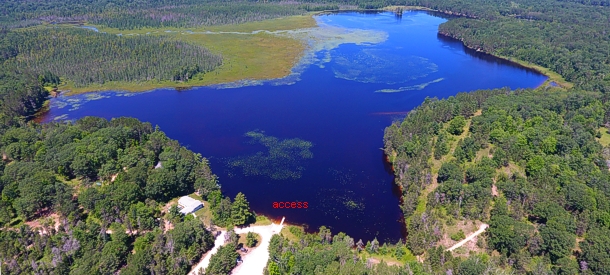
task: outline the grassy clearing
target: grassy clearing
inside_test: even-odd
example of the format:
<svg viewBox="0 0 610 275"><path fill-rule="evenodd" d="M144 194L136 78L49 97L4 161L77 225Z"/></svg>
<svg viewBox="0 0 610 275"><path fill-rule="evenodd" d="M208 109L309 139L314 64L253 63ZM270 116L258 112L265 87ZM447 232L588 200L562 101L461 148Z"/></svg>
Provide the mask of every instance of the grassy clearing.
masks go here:
<svg viewBox="0 0 610 275"><path fill-rule="evenodd" d="M203 202L204 207L194 212L195 216L203 222L205 226L209 226L211 221L212 221L212 215L209 202L203 199L198 195L194 193L193 193L188 195L188 196L192 198ZM176 202L177 204L177 199Z"/></svg>
<svg viewBox="0 0 610 275"><path fill-rule="evenodd" d="M306 15L285 17L281 18L246 23L242 24L232 25L212 26L204 28L210 31L230 31L249 32L259 30L277 31L282 30L291 30L295 29L304 28L316 27L317 25L316 21L312 16L316 13L310 13Z"/></svg>
<svg viewBox="0 0 610 275"><path fill-rule="evenodd" d="M204 207L198 210L194 213L198 219L199 218L206 226L209 226L212 219L212 215L210 207L210 203L209 205L208 201L202 200Z"/></svg>
<svg viewBox="0 0 610 275"><path fill-rule="evenodd" d="M238 244L242 244L243 247L249 247L245 244L247 244L247 233L241 233L243 234L239 234L239 237ZM256 245L253 247L258 247L262 240L262 237L258 234L253 232L253 234L255 234L257 241Z"/></svg>
<svg viewBox="0 0 610 275"><path fill-rule="evenodd" d="M506 167L497 168L496 173L497 174L503 173L511 177L514 175L518 175L522 177L526 177L525 168L518 165L513 162L509 162L509 165Z"/></svg>
<svg viewBox="0 0 610 275"><path fill-rule="evenodd" d="M260 226L272 225L272 221L266 217L264 216L256 216L256 222L252 225Z"/></svg>
<svg viewBox="0 0 610 275"><path fill-rule="evenodd" d="M69 94L75 94L87 92L107 90L116 90L137 92L170 87L181 88L210 85L233 82L241 80L263 80L280 78L288 75L303 53L305 46L303 42L295 39L265 33L251 34L204 34L187 32L215 31L251 32L257 30L266 30L273 31L316 27L316 22L311 15L306 16L296 16L241 24L188 29L166 28L153 29L149 28L123 31L116 29L99 27L100 31L112 34L135 35L164 35L176 39L205 47L216 53L223 55L223 64L212 72L197 75L187 82L161 81L126 82L116 81L82 87L76 87L70 82L58 87L62 90L70 90Z"/></svg>
<svg viewBox="0 0 610 275"><path fill-rule="evenodd" d="M284 226L280 232L281 235L287 239L292 242L297 243L300 241L300 237L296 235L300 234L304 234L304 231L302 227L291 225L286 225L288 226ZM292 232L294 232L299 232L296 234Z"/></svg>
<svg viewBox="0 0 610 275"><path fill-rule="evenodd" d="M601 133L601 137L600 138L596 138L599 143L603 146L606 147L610 145L610 133L609 133L607 128L605 127L601 127L597 130Z"/></svg>
<svg viewBox="0 0 610 275"><path fill-rule="evenodd" d="M490 158L491 154L491 150L493 147L492 143L491 145L490 143L487 148L481 149L478 151L477 152L473 162L471 163L475 164L473 163L480 161L484 158Z"/></svg>
<svg viewBox="0 0 610 275"><path fill-rule="evenodd" d="M374 264L382 263L381 262L381 261L385 262L387 265L392 266L402 266L405 264L391 256L387 255L376 255L374 256L364 257L366 258L370 258Z"/></svg>
<svg viewBox="0 0 610 275"><path fill-rule="evenodd" d="M412 262L417 261L417 257L413 255L411 251L406 248L403 248L404 255L400 258L395 257L394 255L386 254L375 253L371 253L365 250L359 253L364 259L368 258L372 259L374 263L378 263L382 261L386 262L388 265L392 265L403 266L407 262Z"/></svg>
<svg viewBox="0 0 610 275"><path fill-rule="evenodd" d="M177 205L178 203L179 198L173 198L165 204L160 204L158 205L160 213L168 213L170 208L174 205Z"/></svg>
<svg viewBox="0 0 610 275"><path fill-rule="evenodd" d="M245 23L241 24L235 24L212 26L204 26L192 28L178 28L174 27L152 28L144 28L129 30L122 30L115 28L110 28L103 26L92 25L95 27L101 32L105 32L113 34L121 34L125 35L134 34L166 34L166 31L176 32L180 33L188 31L197 32L203 32L207 31L218 32L222 31L227 32L250 32L258 30L276 31L281 30L291 30L295 29L313 27L318 25L313 17L314 13L309 13L311 14L284 17L280 18Z"/></svg>

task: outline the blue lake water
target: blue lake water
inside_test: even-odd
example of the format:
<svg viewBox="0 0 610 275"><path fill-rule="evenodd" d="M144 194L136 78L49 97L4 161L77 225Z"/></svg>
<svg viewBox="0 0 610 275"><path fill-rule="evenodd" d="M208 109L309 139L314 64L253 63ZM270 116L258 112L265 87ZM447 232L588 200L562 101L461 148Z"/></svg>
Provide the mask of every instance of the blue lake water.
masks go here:
<svg viewBox="0 0 610 275"><path fill-rule="evenodd" d="M54 98L44 120L75 119L86 116L114 117L129 116L158 125L169 136L209 159L213 170L219 176L223 191L232 198L239 192L245 193L254 211L279 219L285 215L287 223L308 225L311 231L324 224L335 233L342 231L357 239L370 240L374 237L394 242L405 235L398 194L382 152L384 128L418 105L427 97L446 98L462 91L502 87L519 88L535 87L547 80L545 76L504 61L466 49L460 42L437 35L438 25L447 20L424 12L405 12L401 19L390 13L363 14L359 13L342 13L315 17L323 28L337 28L347 30L369 30L383 38L367 43L342 43L313 52L309 57L318 61L301 64L292 84L288 81L271 81L235 88L199 87L181 91L163 89L137 94L109 92ZM308 209L274 209L273 202L308 202Z"/></svg>

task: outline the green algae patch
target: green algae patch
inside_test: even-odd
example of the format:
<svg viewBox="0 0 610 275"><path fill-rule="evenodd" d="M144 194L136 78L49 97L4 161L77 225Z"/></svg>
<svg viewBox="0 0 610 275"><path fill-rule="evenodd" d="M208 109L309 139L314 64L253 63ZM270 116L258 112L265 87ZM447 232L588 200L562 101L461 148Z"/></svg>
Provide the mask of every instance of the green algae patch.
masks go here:
<svg viewBox="0 0 610 275"><path fill-rule="evenodd" d="M399 54L395 54L388 50L374 49L362 49L354 55L343 54L335 56L335 64L332 68L336 76L343 79L356 81L364 83L383 83L392 84L401 83L425 77L430 74L438 71L438 66L426 58L418 56L403 56Z"/></svg>
<svg viewBox="0 0 610 275"><path fill-rule="evenodd" d="M444 78L440 78L427 82L415 85L403 87L401 87L397 89L386 89L378 90L375 92L386 93L392 93L408 91L417 90L422 90L426 88L427 86L431 84L440 82L444 80Z"/></svg>
<svg viewBox="0 0 610 275"><path fill-rule="evenodd" d="M281 139L272 136L268 136L262 131L250 131L244 135L250 139L249 143L253 145L263 145L267 149L264 151L259 151L252 155L242 156L230 160L226 163L229 169L242 170L245 176L262 176L277 180L294 180L300 178L305 169L305 160L313 158L313 153L309 150L314 146L311 142L296 138L290 139Z"/></svg>

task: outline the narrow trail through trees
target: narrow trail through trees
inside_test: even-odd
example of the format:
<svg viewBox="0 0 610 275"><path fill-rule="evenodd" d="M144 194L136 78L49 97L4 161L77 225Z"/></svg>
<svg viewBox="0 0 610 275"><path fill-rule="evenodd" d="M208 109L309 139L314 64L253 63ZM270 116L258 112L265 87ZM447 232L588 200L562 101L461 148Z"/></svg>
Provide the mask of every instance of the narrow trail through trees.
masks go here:
<svg viewBox="0 0 610 275"><path fill-rule="evenodd" d="M460 247L477 236L485 231L489 226L488 224L482 224L478 230L470 235L468 237L454 245L450 248L446 250L448 251L452 251Z"/></svg>

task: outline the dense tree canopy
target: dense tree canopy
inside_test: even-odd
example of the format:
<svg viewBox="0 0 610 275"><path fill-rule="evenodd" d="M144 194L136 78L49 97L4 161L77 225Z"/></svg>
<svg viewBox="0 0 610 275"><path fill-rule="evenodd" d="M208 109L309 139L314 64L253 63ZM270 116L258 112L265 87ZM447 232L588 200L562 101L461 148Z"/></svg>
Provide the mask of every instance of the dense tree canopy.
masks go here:
<svg viewBox="0 0 610 275"><path fill-rule="evenodd" d="M500 264L509 266L519 273L525 273L540 260L550 263L556 272L565 273L573 269L603 274L605 254L600 235L608 230L610 209L606 203L610 197L610 174L607 164L609 148L601 145L597 138L608 134L607 123L610 119L610 107L602 94L575 90L551 89L509 91L505 90L479 91L461 94L444 100L428 99L401 122L388 127L385 135L386 153L392 157L396 174L403 191L403 209L407 220L408 246L414 254L430 255L447 230L451 229L456 220L477 220L490 224L481 248L501 252ZM457 113L465 117L467 130L462 137L440 138L452 129ZM437 162L432 161L439 141L454 149ZM481 267L474 262L464 262L457 269L458 273L470 274ZM406 150L404 144L416 139L420 145ZM426 207L415 209L418 203ZM468 107L474 101L475 109Z"/></svg>
<svg viewBox="0 0 610 275"><path fill-rule="evenodd" d="M193 192L197 184L207 187L206 192L199 192L205 199L212 193L219 193L219 186L205 159L181 146L150 125L131 118L117 118L110 121L93 117L86 117L73 123L50 123L42 125L6 126L1 130L0 147L4 157L0 174L1 207L0 220L2 227L15 230L0 230L0 257L4 274L32 273L113 274L118 270L127 274L186 274L204 252L213 247L213 238L200 219L185 219L180 215L163 218L162 207L170 199ZM247 203L241 203L239 213L250 213ZM163 167L155 169L155 165L160 162ZM226 215L232 214L230 206Z"/></svg>
<svg viewBox="0 0 610 275"><path fill-rule="evenodd" d="M101 24L122 29L131 29L145 27L190 27L204 25L234 24L255 21L305 13L309 9L315 9L316 5L303 5L296 3L284 3L280 4L276 1L255 2L251 1L212 1L180 0L176 1L160 0L145 1L141 0L123 0L119 1L97 0L92 1L74 0L68 1L54 0L37 3L19 0L9 0L2 3L5 8L0 11L0 24L12 27L18 27L39 24L43 22L63 22L86 21L97 24Z"/></svg>
<svg viewBox="0 0 610 275"><path fill-rule="evenodd" d="M101 33L74 27L39 27L29 29L8 31L0 37L0 57L5 57L4 66L11 68L24 68L40 76L39 81L43 84L58 84L58 75L78 86L83 86L95 83L102 84L108 81L134 81L163 80L186 81L199 73L205 73L211 71L222 63L222 58L218 55L212 54L205 48L178 41L172 40L164 36L119 36Z"/></svg>

